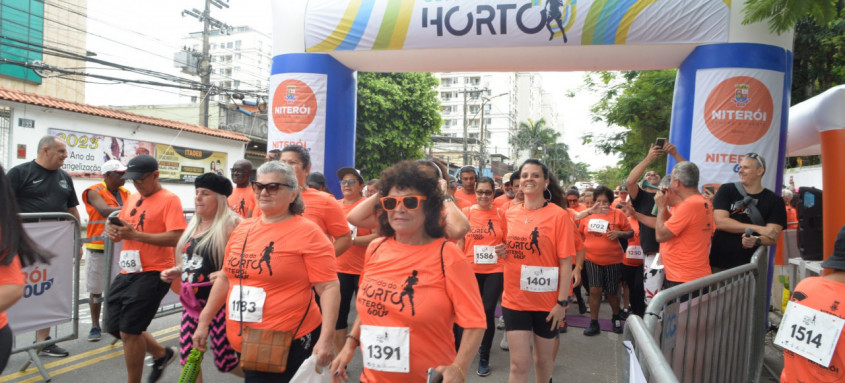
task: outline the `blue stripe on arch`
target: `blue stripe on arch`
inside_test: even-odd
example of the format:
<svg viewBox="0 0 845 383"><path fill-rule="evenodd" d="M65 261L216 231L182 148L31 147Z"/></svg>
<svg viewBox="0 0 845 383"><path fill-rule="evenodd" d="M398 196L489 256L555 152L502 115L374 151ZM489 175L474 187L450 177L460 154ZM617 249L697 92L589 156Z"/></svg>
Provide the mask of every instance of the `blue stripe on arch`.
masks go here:
<svg viewBox="0 0 845 383"><path fill-rule="evenodd" d="M354 50L360 42L368 24L373 8L375 1L363 1L354 21L349 31L344 39L335 50Z"/></svg>
<svg viewBox="0 0 845 383"><path fill-rule="evenodd" d="M609 17L604 29L604 35L601 44L611 45L615 44L616 36L622 19L631 7L635 4L637 0L623 0L618 2Z"/></svg>

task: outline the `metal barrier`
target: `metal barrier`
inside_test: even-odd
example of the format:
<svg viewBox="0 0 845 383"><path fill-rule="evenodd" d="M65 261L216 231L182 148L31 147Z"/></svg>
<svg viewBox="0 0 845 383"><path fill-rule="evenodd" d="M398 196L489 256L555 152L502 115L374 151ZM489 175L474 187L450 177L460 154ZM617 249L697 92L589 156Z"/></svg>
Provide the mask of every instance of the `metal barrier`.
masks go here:
<svg viewBox="0 0 845 383"><path fill-rule="evenodd" d="M72 225L73 238L72 253L73 258L72 262L71 315L67 320L62 317L57 318L56 324L50 326L62 325L70 322L71 328L71 333L63 336L57 336L47 341L19 345L15 344L11 352L15 353L26 352L30 359L19 371L25 371L31 364L35 365L46 382L51 379L46 369L38 356L38 351L45 346L69 340L74 340L78 338L79 315L79 266L81 257L80 248L81 244L80 233L80 224L76 217L68 213L22 213L19 215L24 224L25 229L29 224L47 221L69 221ZM53 250L48 245L51 241L31 235L34 241L42 246L48 246L48 250ZM14 306L7 311L11 322L16 307ZM51 287L60 282L51 278L49 282ZM41 294L47 289L43 283L49 283L45 279L41 286ZM53 269L45 268L43 273ZM21 309L22 305L16 308ZM36 289L31 287L31 291Z"/></svg>
<svg viewBox="0 0 845 383"><path fill-rule="evenodd" d="M623 339L632 343L645 379L650 382L758 382L763 365L767 311L766 307L768 247L760 247L754 254L749 263L661 291L655 296L647 307L644 320L631 316L626 323ZM623 368L623 377L630 378L629 368Z"/></svg>

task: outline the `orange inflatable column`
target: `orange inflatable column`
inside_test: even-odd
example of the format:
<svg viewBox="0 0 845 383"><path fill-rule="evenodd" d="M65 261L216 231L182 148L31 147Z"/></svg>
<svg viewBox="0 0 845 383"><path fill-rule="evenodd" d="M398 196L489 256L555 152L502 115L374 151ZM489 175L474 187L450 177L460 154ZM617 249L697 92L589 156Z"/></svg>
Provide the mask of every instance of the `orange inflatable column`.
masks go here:
<svg viewBox="0 0 845 383"><path fill-rule="evenodd" d="M833 253L835 240L839 230L845 223L845 208L838 204L841 200L841 196L845 195L845 146L845 129L835 129L833 130L825 130L820 132L823 184L823 256L825 260Z"/></svg>

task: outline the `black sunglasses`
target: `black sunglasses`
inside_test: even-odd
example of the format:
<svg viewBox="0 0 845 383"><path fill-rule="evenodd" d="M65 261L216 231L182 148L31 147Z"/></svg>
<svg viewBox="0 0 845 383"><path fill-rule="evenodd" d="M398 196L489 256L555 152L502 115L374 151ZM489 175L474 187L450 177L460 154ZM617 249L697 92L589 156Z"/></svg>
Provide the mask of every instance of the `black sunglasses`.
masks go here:
<svg viewBox="0 0 845 383"><path fill-rule="evenodd" d="M282 187L289 187L288 185L281 183L270 183L264 184L253 180L252 185L253 192L260 193L266 188L269 194L273 194L277 192Z"/></svg>
<svg viewBox="0 0 845 383"><path fill-rule="evenodd" d="M765 168L765 162L764 164L762 157L758 154L753 152L751 153L746 154L746 157L751 158L756 160L761 167Z"/></svg>

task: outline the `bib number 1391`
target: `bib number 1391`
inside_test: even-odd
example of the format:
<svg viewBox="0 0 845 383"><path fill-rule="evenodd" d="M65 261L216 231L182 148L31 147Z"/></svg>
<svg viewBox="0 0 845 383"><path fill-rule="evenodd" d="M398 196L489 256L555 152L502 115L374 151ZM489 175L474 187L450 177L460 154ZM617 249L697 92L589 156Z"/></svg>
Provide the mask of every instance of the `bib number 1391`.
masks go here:
<svg viewBox="0 0 845 383"><path fill-rule="evenodd" d="M391 372L408 372L410 367L408 353L409 349L410 333L408 327L392 327L361 325L361 334L360 338L362 346L363 365L372 370Z"/></svg>

